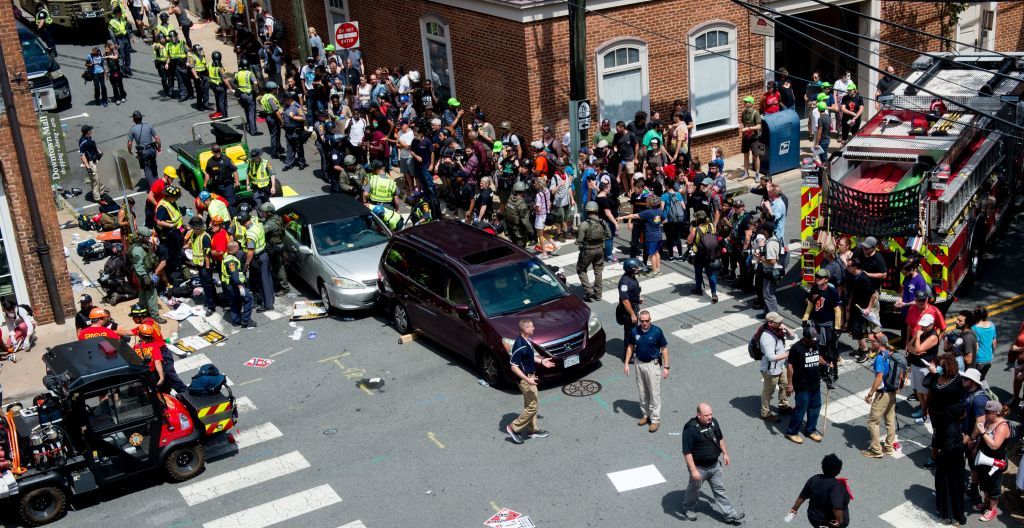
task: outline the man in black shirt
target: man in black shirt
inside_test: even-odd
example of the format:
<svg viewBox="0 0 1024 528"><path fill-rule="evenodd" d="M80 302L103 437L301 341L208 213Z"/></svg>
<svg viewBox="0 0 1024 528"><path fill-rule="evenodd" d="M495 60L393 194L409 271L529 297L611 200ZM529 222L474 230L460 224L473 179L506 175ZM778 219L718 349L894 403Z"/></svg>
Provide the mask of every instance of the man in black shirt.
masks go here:
<svg viewBox="0 0 1024 528"><path fill-rule="evenodd" d="M844 479L836 479L842 468L842 461L834 454L829 454L824 457L821 464L822 474L816 475L808 479L790 511L790 515L795 515L804 501L809 500L808 511L808 519L811 525L816 527L825 526L841 528L849 526L849 508L850 496Z"/></svg>
<svg viewBox="0 0 1024 528"><path fill-rule="evenodd" d="M729 524L741 525L745 514L737 512L729 499L725 495L724 476L722 466L730 466L730 459L724 437L718 422L714 419L711 406L707 403L699 403L696 415L685 424L682 436L682 449L690 475L685 497L683 514L689 521L698 520L693 510L699 498L699 491L704 481L709 481L717 503ZM721 455L722 462L718 461Z"/></svg>
<svg viewBox="0 0 1024 528"><path fill-rule="evenodd" d="M881 330L865 316L865 312L874 313L878 298L878 292L874 287L863 268L861 260L855 257L850 260L847 268L849 275L846 281L846 287L849 294L849 301L846 308L847 316L846 327L852 338L858 340L858 348L856 353L857 361L862 363L867 357L867 350L866 337Z"/></svg>
<svg viewBox="0 0 1024 528"><path fill-rule="evenodd" d="M900 83L900 79L897 78L895 68L890 64L886 69L886 74L878 82L876 86L875 99L875 106L878 111L881 107L881 103L878 101L881 95L890 95Z"/></svg>
<svg viewBox="0 0 1024 528"><path fill-rule="evenodd" d="M823 437L816 429L817 422L821 408L820 379L820 366L826 364L818 349L818 332L812 327L805 327L801 340L791 346L786 368L789 382L786 391L788 395L795 395L795 407L784 436L795 444L802 444L803 440L798 434L806 413L806 425L803 433L813 441L820 442Z"/></svg>
<svg viewBox="0 0 1024 528"><path fill-rule="evenodd" d="M76 313L75 324L78 331L91 325L89 314L93 307L94 307L92 297L88 294L83 294L80 299L80 310Z"/></svg>
<svg viewBox="0 0 1024 528"><path fill-rule="evenodd" d="M831 388L837 377L837 362L838 358L836 329L840 327L842 319L841 300L837 288L830 283L830 273L827 269L821 268L816 271L814 284L808 294L806 307L803 318L804 326L814 328L818 333L818 347L829 369L829 374L826 378L826 384Z"/></svg>
<svg viewBox="0 0 1024 528"><path fill-rule="evenodd" d="M886 276L888 269L884 258L877 250L878 242L875 237L869 236L860 242L854 253L854 257L859 258L862 264L862 269L871 281L875 290L879 291Z"/></svg>
<svg viewBox="0 0 1024 528"><path fill-rule="evenodd" d="M788 109L793 109L795 106L795 96L789 76L786 68L782 67L778 69L779 78L777 83L781 105Z"/></svg>
<svg viewBox="0 0 1024 528"><path fill-rule="evenodd" d="M639 306L642 302L641 296L641 288L636 276L642 266L639 260L632 257L623 262L624 273L618 282L619 302L616 308L616 321L624 327L623 343L624 351L630 343L633 330L638 324Z"/></svg>

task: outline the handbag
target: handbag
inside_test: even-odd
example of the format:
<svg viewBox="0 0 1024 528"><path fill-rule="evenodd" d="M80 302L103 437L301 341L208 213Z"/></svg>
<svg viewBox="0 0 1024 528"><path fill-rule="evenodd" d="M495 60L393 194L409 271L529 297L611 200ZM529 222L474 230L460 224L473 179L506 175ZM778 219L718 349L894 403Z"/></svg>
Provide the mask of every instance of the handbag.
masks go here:
<svg viewBox="0 0 1024 528"><path fill-rule="evenodd" d="M91 69L92 68L87 68L82 74L82 79L86 82L90 82L94 80L94 75Z"/></svg>

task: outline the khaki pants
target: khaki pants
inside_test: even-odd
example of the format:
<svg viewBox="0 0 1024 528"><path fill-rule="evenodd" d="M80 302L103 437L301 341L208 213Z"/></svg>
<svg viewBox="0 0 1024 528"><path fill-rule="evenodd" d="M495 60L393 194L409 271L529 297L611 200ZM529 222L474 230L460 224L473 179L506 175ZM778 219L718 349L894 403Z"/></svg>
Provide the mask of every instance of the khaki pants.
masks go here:
<svg viewBox="0 0 1024 528"><path fill-rule="evenodd" d="M639 403L641 411L644 416L648 417L651 423L660 423L660 417L661 401L660 392L661 368L657 361L653 361L645 363L636 362L637 384L639 391Z"/></svg>
<svg viewBox="0 0 1024 528"><path fill-rule="evenodd" d="M602 293L602 282L604 259L604 252L602 246L598 246L580 250L576 266L579 279L585 291L588 296L601 298ZM595 280L593 287L591 285L588 276L588 269L593 265Z"/></svg>
<svg viewBox="0 0 1024 528"><path fill-rule="evenodd" d="M524 403L524 408L522 412L511 425L511 429L516 433L523 432L531 433L537 430L537 421L536 417L538 410L538 397L537 386L531 384L524 380L519 380L519 387L523 395Z"/></svg>
<svg viewBox="0 0 1024 528"><path fill-rule="evenodd" d="M762 418L771 415L770 407L770 403L777 386L778 391L779 407L784 408L790 406L787 400L786 389L788 382L787 372L784 369L780 375L772 375L766 372L762 372L763 386L761 396L761 405L760 414Z"/></svg>
<svg viewBox="0 0 1024 528"><path fill-rule="evenodd" d="M93 196L93 200L98 202L101 196L106 190L102 183L98 172L97 163L94 161L89 161L86 167L87 171L87 180L90 184Z"/></svg>
<svg viewBox="0 0 1024 528"><path fill-rule="evenodd" d="M870 407L867 423L871 439L869 449L873 453L890 453L894 450L893 445L896 439L895 408L897 399L895 392L882 392L877 393ZM880 443L880 429L879 424L884 416L887 432L884 445Z"/></svg>

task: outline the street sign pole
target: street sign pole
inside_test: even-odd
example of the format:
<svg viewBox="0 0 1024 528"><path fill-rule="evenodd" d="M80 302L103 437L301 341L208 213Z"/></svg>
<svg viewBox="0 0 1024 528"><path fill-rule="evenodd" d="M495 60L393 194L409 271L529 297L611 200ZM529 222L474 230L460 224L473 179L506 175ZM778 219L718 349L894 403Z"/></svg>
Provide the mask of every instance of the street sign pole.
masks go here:
<svg viewBox="0 0 1024 528"><path fill-rule="evenodd" d="M579 150L581 146L586 144L586 138L581 136L581 130L589 130L590 122L590 105L586 98L586 0L575 0L569 4L570 76L570 164L573 168L576 188L576 198L577 208L579 212L585 211L585 205L582 200L585 183L582 178L582 172L579 163ZM579 116L581 105L585 105L585 116Z"/></svg>

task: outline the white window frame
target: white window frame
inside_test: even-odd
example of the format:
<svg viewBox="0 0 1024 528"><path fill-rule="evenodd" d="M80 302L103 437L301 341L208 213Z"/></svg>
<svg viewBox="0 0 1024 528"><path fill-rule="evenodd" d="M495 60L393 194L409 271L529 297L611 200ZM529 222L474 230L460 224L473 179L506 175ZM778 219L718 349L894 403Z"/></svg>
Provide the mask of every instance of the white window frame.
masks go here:
<svg viewBox="0 0 1024 528"><path fill-rule="evenodd" d="M738 128L738 71L736 59L738 58L738 48L737 44L738 32L736 26L724 21L711 21L698 26L691 30L688 34L689 49L688 54L688 71L689 93L693 94L694 82L694 58L700 56L712 53L710 52L696 49L696 41L698 36L711 31L722 31L729 34L729 42L728 46L713 48L712 51L722 53L728 50L731 59L730 80L730 118L728 123L707 128L701 128L700 124L696 124L692 137L699 137ZM696 114L697 110L691 99L690 104L691 113Z"/></svg>
<svg viewBox="0 0 1024 528"><path fill-rule="evenodd" d="M341 3L342 8L340 9L331 6L331 0L324 0L325 10L328 24L325 45L329 44L333 44L334 37L333 32L334 30L332 22L333 20L331 14L333 13L337 13L344 17L346 22L351 21L349 13L349 0L335 0Z"/></svg>
<svg viewBox="0 0 1024 528"><path fill-rule="evenodd" d="M457 98L455 75L451 39L451 30L450 26L446 20L440 16L435 14L429 14L420 18L421 45L423 53L424 65L424 79L433 79L430 63L430 59L429 42L436 42L446 45L449 76L451 85L450 90L450 97ZM428 34L427 29L427 23L433 22L444 28L444 36L443 38Z"/></svg>
<svg viewBox="0 0 1024 528"><path fill-rule="evenodd" d="M648 58L648 46L645 41L632 37L623 37L607 42L597 48L595 52L595 61L596 83L599 106L599 119L605 119L604 103L601 94L604 76L610 74L637 69L641 69L641 82L642 86L641 101L641 109L650 116L650 102ZM639 63L611 68L604 68L604 56L624 48L639 49ZM624 121L628 124L632 119L632 115ZM614 130L614 121L612 125Z"/></svg>

